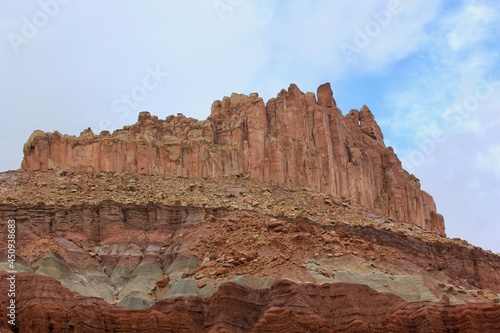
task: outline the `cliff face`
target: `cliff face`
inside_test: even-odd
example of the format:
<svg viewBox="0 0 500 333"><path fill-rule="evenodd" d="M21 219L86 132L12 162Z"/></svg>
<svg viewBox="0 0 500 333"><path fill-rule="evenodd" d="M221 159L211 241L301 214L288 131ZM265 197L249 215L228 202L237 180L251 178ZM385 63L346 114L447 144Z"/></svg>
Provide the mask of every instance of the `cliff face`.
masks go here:
<svg viewBox="0 0 500 333"><path fill-rule="evenodd" d="M0 174L0 221L16 220L16 326L0 320L0 332L336 332L424 332L437 331L498 332L500 328L500 256L480 249L458 239L449 239L405 222L396 222L329 195L301 188L270 187L244 177L231 176L214 179L194 179L151 174L49 170L45 171L13 171ZM9 290L9 263L5 262L8 252L7 241L0 244L0 289ZM7 317L9 297L0 297L0 316ZM9 229L0 227L0 239L8 239Z"/></svg>
<svg viewBox="0 0 500 333"><path fill-rule="evenodd" d="M161 120L143 111L137 123L111 133L105 131L96 136L90 129L82 132L79 137L35 131L24 146L23 170L43 170L56 168L87 171L127 171L151 174L156 173L193 178L217 178L231 174L248 174L252 180L271 185L304 186L312 190L350 199L354 203L374 212L413 223L427 230L444 234L444 224L442 216L438 214L432 197L420 189L419 180L405 171L391 147L385 147L381 131L369 109L365 105L359 110L351 110L345 117L337 107L329 84L321 85L316 93L303 93L293 83L287 91L283 90L266 104L257 94L243 95L236 94L213 103L210 116L204 122L178 115Z"/></svg>

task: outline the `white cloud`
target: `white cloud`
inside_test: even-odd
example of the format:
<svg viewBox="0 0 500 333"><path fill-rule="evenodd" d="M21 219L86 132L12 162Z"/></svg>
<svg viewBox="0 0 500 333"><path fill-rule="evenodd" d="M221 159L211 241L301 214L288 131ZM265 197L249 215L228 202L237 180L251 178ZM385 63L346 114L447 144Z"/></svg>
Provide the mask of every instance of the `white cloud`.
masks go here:
<svg viewBox="0 0 500 333"><path fill-rule="evenodd" d="M428 1L424 3L426 4L413 1L386 1L384 7L374 8L366 19L365 24L362 30L368 28L369 24L374 21L374 13L387 10L391 7L398 8L391 17L389 24L381 29L381 33L374 38L370 46L360 54L363 61L360 65L365 69L378 71L388 65L396 62L415 52L426 40L425 27L437 14L441 1ZM391 4L399 4L396 6Z"/></svg>
<svg viewBox="0 0 500 333"><path fill-rule="evenodd" d="M490 24L494 21L495 14L495 8L485 5L475 1L468 1L462 10L455 15L449 17L445 23L449 29L446 35L448 46L454 51L468 50L472 46L480 43L492 35Z"/></svg>
<svg viewBox="0 0 500 333"><path fill-rule="evenodd" d="M498 43L495 34L499 27L499 5L490 1L465 1L459 6L442 13L443 17L429 25L427 44L420 52L422 57L413 67L409 67L408 76L397 82L392 91L385 96L385 108L394 111L381 122L383 127L391 130L386 134L396 146L396 150L403 161L403 165L421 179L423 188L434 196L439 211L444 213L448 234L452 237L460 237L500 253L496 240L486 238L490 230L498 230L500 225L493 208L499 200L500 177L494 177L500 175L500 151L498 137L500 118L498 107L500 101L499 68Z"/></svg>
<svg viewBox="0 0 500 333"><path fill-rule="evenodd" d="M498 11L497 7L490 7L483 3L475 2L468 2L458 11L450 14L430 27L427 45L423 52L426 53L425 58L415 68L408 68L408 77L397 84L400 86L385 96L386 107L394 113L382 121L383 126L389 128L395 133L414 138L414 143L422 141L443 131L456 130L467 132L479 132L485 124L479 121L479 110L484 113L485 106L489 107L487 100L498 97L498 78L492 77L492 72L496 69L498 57L497 51L488 46L493 37L490 31L498 27L498 21L492 20L493 12Z"/></svg>

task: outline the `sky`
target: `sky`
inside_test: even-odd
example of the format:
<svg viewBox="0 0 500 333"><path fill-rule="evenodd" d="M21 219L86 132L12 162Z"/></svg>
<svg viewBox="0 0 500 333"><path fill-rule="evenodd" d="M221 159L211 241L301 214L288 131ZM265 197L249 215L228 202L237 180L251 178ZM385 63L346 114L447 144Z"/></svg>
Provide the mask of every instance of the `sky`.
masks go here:
<svg viewBox="0 0 500 333"><path fill-rule="evenodd" d="M383 131L386 145L394 148L405 168L421 180L422 188L434 197L438 211L444 215L447 235L464 239L474 245L500 254L500 134L500 60L500 2L493 0L351 0L347 1L311 0L193 0L189 1L75 0L0 0L0 171L19 169L21 162L23 145L35 129L76 135L89 126L98 134L101 130L114 130L136 122L139 111L147 110L161 118L178 113L204 120L209 114L212 102L234 92L248 94L256 91L266 101L294 82L303 91L315 91L321 83L330 82L338 105L344 114L365 104L371 109Z"/></svg>

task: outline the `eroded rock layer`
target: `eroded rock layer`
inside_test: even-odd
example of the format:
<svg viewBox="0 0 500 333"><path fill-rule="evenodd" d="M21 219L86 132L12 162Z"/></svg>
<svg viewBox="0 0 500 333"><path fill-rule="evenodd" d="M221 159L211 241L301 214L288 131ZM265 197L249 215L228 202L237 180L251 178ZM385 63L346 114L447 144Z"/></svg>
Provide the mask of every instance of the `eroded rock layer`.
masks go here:
<svg viewBox="0 0 500 333"><path fill-rule="evenodd" d="M0 221L16 220L15 297L0 297L0 316L7 318L7 302L16 301L16 325L0 320L0 332L348 332L495 332L499 330L500 256L473 246L462 240L450 239L414 225L376 214L345 200L303 188L264 185L242 176L234 176L211 179L172 177L162 174L150 174L50 170L46 171L13 171L0 174ZM0 291L12 288L8 279L7 242L0 243ZM9 229L2 223L0 239L8 239Z"/></svg>
<svg viewBox="0 0 500 333"><path fill-rule="evenodd" d="M415 224L427 230L444 234L444 224L442 216L438 214L432 197L420 189L419 180L404 170L392 148L384 145L382 133L369 109L365 105L359 110L351 110L345 117L337 107L329 84L321 85L316 93L303 93L293 84L266 103L256 94L245 95L235 94L213 103L210 116L204 122L178 115L162 120L143 111L137 123L111 133L104 131L97 136L89 129L82 132L79 137L35 131L24 146L23 170L64 169L86 171L127 171L150 174L161 174L194 178L218 178L232 174L246 174L256 181L271 185L304 186L314 191L329 193L338 198L345 198L372 211Z"/></svg>
<svg viewBox="0 0 500 333"><path fill-rule="evenodd" d="M286 280L276 281L269 289L257 290L231 282L223 284L213 296L204 299L194 296L171 298L157 302L153 307L143 310L133 310L117 307L95 298L83 297L61 286L57 281L41 275L29 273L18 273L16 278L18 286L17 303L17 327L10 327L4 319L0 324L0 329L7 331L28 332L152 332L322 332L498 332L500 328L500 305L476 304L450 305L439 303L408 303L393 295L377 292L364 285L344 283L331 283L319 285L299 284ZM8 288L7 274L0 271L0 289ZM6 297L0 300L0 315L5 318L7 314Z"/></svg>

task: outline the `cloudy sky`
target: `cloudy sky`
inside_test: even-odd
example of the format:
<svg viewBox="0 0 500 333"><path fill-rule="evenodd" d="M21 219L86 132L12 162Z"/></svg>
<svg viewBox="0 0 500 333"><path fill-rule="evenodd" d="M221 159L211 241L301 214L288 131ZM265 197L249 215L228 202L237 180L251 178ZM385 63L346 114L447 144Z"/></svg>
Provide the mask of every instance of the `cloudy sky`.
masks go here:
<svg viewBox="0 0 500 333"><path fill-rule="evenodd" d="M107 128L113 130L135 122L139 111L146 110L161 117L179 113L200 119L208 117L212 101L235 92L248 94L257 91L266 101L294 82L304 91L315 91L321 83L331 82L338 105L344 113L365 104L370 107L384 132L386 144L393 146L407 169L421 179L422 187L433 195L439 210L445 217L447 233L450 237L458 237L500 254L500 220L498 212L500 200L500 67L500 2L493 0L379 0L330 1L326 0L194 0L189 1L73 0L0 0L0 110L3 119L0 123L0 171L18 168L22 161L22 146L34 129L78 135L81 130L91 126L95 133Z"/></svg>

